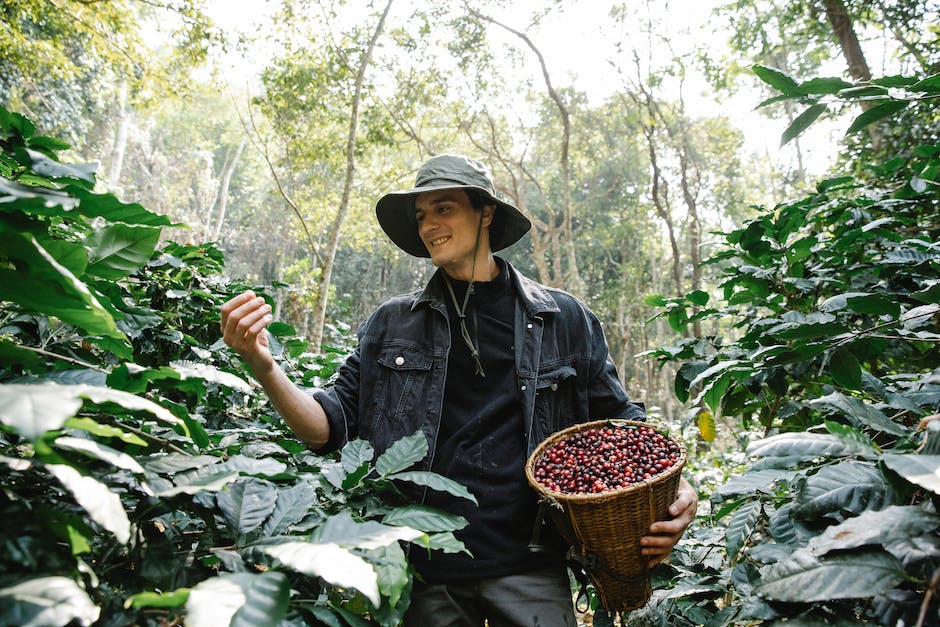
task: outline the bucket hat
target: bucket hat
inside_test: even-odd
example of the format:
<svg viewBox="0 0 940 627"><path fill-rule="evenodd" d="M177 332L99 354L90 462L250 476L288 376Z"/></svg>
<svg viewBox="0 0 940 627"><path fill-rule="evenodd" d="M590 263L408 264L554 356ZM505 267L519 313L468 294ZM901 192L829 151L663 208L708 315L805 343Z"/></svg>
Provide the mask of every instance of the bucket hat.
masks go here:
<svg viewBox="0 0 940 627"><path fill-rule="evenodd" d="M461 155L443 154L432 157L422 165L417 174L414 188L387 193L376 204L376 216L381 227L388 236L399 248L416 257L431 257L418 233L414 202L417 195L425 192L444 189L476 189L484 192L497 207L489 232L490 246L493 252L506 248L519 240L531 227L531 222L513 205L500 199L496 196L491 173L483 163Z"/></svg>

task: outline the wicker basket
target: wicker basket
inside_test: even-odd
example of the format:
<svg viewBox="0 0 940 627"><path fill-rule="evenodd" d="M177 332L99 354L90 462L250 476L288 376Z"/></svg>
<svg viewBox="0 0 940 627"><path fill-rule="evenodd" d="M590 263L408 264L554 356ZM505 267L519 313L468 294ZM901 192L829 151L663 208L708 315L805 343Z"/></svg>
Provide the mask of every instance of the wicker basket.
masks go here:
<svg viewBox="0 0 940 627"><path fill-rule="evenodd" d="M647 423L625 420L605 420L580 424L555 433L540 444L527 459L526 474L529 483L550 505L549 510L560 532L571 545L575 558L582 564L593 582L602 603L610 611L628 611L647 604L652 592L646 558L641 555L640 538L647 533L652 522L668 519L668 506L676 499L681 470L688 459L685 450L677 441L681 455L672 467L648 480L606 492L590 494L566 494L550 490L535 479L535 468L542 455L554 444L584 430L609 426L652 426Z"/></svg>

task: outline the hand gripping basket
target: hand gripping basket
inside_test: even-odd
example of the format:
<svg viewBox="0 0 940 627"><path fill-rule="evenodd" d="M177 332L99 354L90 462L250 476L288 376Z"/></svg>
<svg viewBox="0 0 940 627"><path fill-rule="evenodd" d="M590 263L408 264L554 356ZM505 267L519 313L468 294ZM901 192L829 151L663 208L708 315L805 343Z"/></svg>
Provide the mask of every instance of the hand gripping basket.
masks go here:
<svg viewBox="0 0 940 627"><path fill-rule="evenodd" d="M686 450L677 441L680 456L673 466L645 481L601 493L566 494L550 490L536 480L535 469L542 456L555 444L579 432L593 428L643 426L656 429L649 423L625 420L604 420L579 424L557 432L541 443L528 458L525 469L528 482L549 505L548 509L559 531L571 545L574 559L582 564L593 582L603 606L610 611L626 611L641 607L647 603L652 593L646 558L641 555L640 538L648 533L648 528L653 522L668 519L668 506L675 501L681 471L687 460Z"/></svg>

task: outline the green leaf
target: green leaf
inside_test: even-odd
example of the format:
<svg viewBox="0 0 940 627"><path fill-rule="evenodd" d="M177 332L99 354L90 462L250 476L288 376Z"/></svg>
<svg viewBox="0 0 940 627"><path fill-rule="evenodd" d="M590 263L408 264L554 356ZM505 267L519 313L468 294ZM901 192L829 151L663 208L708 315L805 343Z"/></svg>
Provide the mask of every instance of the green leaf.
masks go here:
<svg viewBox="0 0 940 627"><path fill-rule="evenodd" d="M76 210L81 214L91 218L100 217L112 222L120 222L133 225L160 226L174 226L167 217L151 212L138 203L124 203L111 194L100 194L89 191L77 185L68 185L62 190L69 195L78 198L80 202Z"/></svg>
<svg viewBox="0 0 940 627"><path fill-rule="evenodd" d="M898 496L882 474L871 464L855 461L846 461L824 467L816 473L806 478L795 501L794 515L804 520L815 520L826 515L841 516L847 513L858 514L869 509L879 509L895 503Z"/></svg>
<svg viewBox="0 0 940 627"><path fill-rule="evenodd" d="M111 425L100 424L92 418L82 417L80 418L74 417L66 420L64 424L65 427L84 431L95 436L109 438L115 438L125 443L143 447L147 447L147 442L138 436Z"/></svg>
<svg viewBox="0 0 940 627"><path fill-rule="evenodd" d="M744 474L733 477L719 488L715 493L723 499L741 496L749 496L755 493L772 494L775 482L789 479L793 473L783 470L772 469L747 472Z"/></svg>
<svg viewBox="0 0 940 627"><path fill-rule="evenodd" d="M316 489L313 484L304 482L290 488L278 491L275 505L273 510L263 525L262 532L263 537L269 537L284 532L292 525L301 521L311 509L316 507Z"/></svg>
<svg viewBox="0 0 940 627"><path fill-rule="evenodd" d="M124 224L111 224L95 229L84 241L90 252L90 259L86 272L90 275L110 280L126 277L147 264L159 240L160 228L141 226L131 226Z"/></svg>
<svg viewBox="0 0 940 627"><path fill-rule="evenodd" d="M144 469L132 456L90 439L67 436L61 436L55 439L53 443L55 447L65 450L75 451L92 458L106 462L116 467L136 473L144 473Z"/></svg>
<svg viewBox="0 0 940 627"><path fill-rule="evenodd" d="M798 96L803 94L797 82L789 75L779 70L765 66L759 65L754 65L751 70L763 81L787 96Z"/></svg>
<svg viewBox="0 0 940 627"><path fill-rule="evenodd" d="M695 290L685 295L687 299L694 304L699 306L703 306L707 304L710 297L708 293L701 290Z"/></svg>
<svg viewBox="0 0 940 627"><path fill-rule="evenodd" d="M238 454L231 457L227 460L215 465L212 470L213 472L226 471L233 471L248 475L261 475L271 477L275 477L286 472L287 468L286 464L275 459L269 458L256 459L242 454Z"/></svg>
<svg viewBox="0 0 940 627"><path fill-rule="evenodd" d="M376 571L369 562L346 549L334 544L318 544L303 542L288 542L281 544L261 547L262 551L278 560L283 564L303 574L318 577L331 584L343 588L351 588L359 591L377 607L381 604Z"/></svg>
<svg viewBox="0 0 940 627"><path fill-rule="evenodd" d="M186 627L276 627L286 615L289 603L290 589L289 581L283 573L270 571L259 574L247 573L224 574L202 581L191 589L186 605Z"/></svg>
<svg viewBox="0 0 940 627"><path fill-rule="evenodd" d="M161 453L139 459L149 472L163 474L172 474L194 469L199 468L206 468L222 462L219 457L208 455L189 455L177 453L173 453L165 454Z"/></svg>
<svg viewBox="0 0 940 627"><path fill-rule="evenodd" d="M839 524L828 527L822 534L811 539L807 547L818 557L835 550L853 549L869 545L889 546L894 542L919 538L936 530L940 522L940 517L917 506L891 506L879 511L866 511L855 517L849 518Z"/></svg>
<svg viewBox="0 0 940 627"><path fill-rule="evenodd" d="M877 430L894 435L904 435L906 432L904 428L891 420L880 411L874 407L860 399L844 395L838 392L833 392L832 394L809 401L809 405L814 407L832 410L842 413L846 418L855 423L859 423Z"/></svg>
<svg viewBox="0 0 940 627"><path fill-rule="evenodd" d="M410 541L423 535L420 531L402 526L393 526L371 521L359 522L353 519L349 511L344 511L329 517L318 526L311 537L312 541L322 544L334 544L345 548L368 549L377 548L400 541Z"/></svg>
<svg viewBox="0 0 940 627"><path fill-rule="evenodd" d="M806 461L822 457L830 457L835 458L856 456L877 457L877 451L869 442L867 445L834 435L805 432L792 432L779 434L754 442L747 447L747 454L762 457L796 458Z"/></svg>
<svg viewBox="0 0 940 627"><path fill-rule="evenodd" d="M277 498L277 491L275 485L270 482L252 477L246 477L239 480L216 495L216 500L224 519L230 530L239 536L245 535L259 527L274 509Z"/></svg>
<svg viewBox="0 0 940 627"><path fill-rule="evenodd" d="M435 550L453 554L462 553L472 556L470 552L463 543L463 542L456 538L452 532L437 532L431 533L428 537L428 546L429 550Z"/></svg>
<svg viewBox="0 0 940 627"><path fill-rule="evenodd" d="M865 111L854 119L852 123L846 131L846 135L857 132L878 121L900 111L908 106L908 101L898 100L893 100L879 105Z"/></svg>
<svg viewBox="0 0 940 627"><path fill-rule="evenodd" d="M344 446L341 452L341 462L344 469L347 473L351 473L358 469L364 464L371 462L374 457L374 449L368 441L357 439L349 442Z"/></svg>
<svg viewBox="0 0 940 627"><path fill-rule="evenodd" d="M793 121L784 132L781 137L780 146L783 146L798 136L822 114L828 109L828 105L820 103L810 106L799 115Z"/></svg>
<svg viewBox="0 0 940 627"><path fill-rule="evenodd" d="M854 390L861 390L862 386L862 376L861 367L857 358L848 350L841 348L834 351L830 357L829 362L829 370L836 384L842 387Z"/></svg>
<svg viewBox="0 0 940 627"><path fill-rule="evenodd" d="M881 551L869 551L848 553L819 559L806 549L799 549L790 558L771 566L763 576L761 582L756 589L757 594L770 600L803 603L854 598L872 598L894 587L904 579L903 567L892 556Z"/></svg>
<svg viewBox="0 0 940 627"><path fill-rule="evenodd" d="M202 491L217 492L222 490L228 484L237 480L240 475L236 472L219 472L211 474L203 474L197 473L176 475L173 479L174 486L158 492L156 496L162 498L168 498L182 493L191 495Z"/></svg>
<svg viewBox="0 0 940 627"><path fill-rule="evenodd" d="M406 469L425 458L428 451L427 439L423 431L419 431L414 434L403 438L395 442L383 453L377 459L375 465L376 472L383 477Z"/></svg>
<svg viewBox="0 0 940 627"><path fill-rule="evenodd" d="M820 304L819 309L826 313L846 309L862 314L899 316L900 306L896 300L884 294L857 292L852 292L835 295L827 299Z"/></svg>
<svg viewBox="0 0 940 627"><path fill-rule="evenodd" d="M125 336L117 329L114 319L85 284L63 265L29 233L9 232L0 223L0 249L4 258L16 260L17 268L0 267L0 300L8 300L27 310L54 317L92 333L123 340Z"/></svg>
<svg viewBox="0 0 940 627"><path fill-rule="evenodd" d="M931 491L936 494L940 494L940 455L898 454L885 454L882 459L886 466L909 482Z"/></svg>
<svg viewBox="0 0 940 627"><path fill-rule="evenodd" d="M38 174L53 179L73 179L90 183L89 188L96 183L95 173L97 169L98 163L78 164L65 164L52 159L38 151L27 149L26 151L32 161L32 170Z"/></svg>
<svg viewBox="0 0 940 627"><path fill-rule="evenodd" d="M435 532L454 531L464 528L468 522L462 517L444 512L435 508L419 505L410 505L393 509L382 518L383 523L388 525L403 526L426 532Z"/></svg>
<svg viewBox="0 0 940 627"><path fill-rule="evenodd" d="M725 534L726 550L729 561L733 562L740 551L754 530L762 512L760 500L755 500L741 506L732 516L728 523Z"/></svg>
<svg viewBox="0 0 940 627"><path fill-rule="evenodd" d="M940 93L940 73L937 73L920 80L910 86L908 90L913 91Z"/></svg>
<svg viewBox="0 0 940 627"><path fill-rule="evenodd" d="M369 556L373 562L380 594L388 599L388 606L395 607L399 602L403 593L409 587L411 580L408 570L408 562L400 544L394 543L370 551Z"/></svg>
<svg viewBox="0 0 940 627"><path fill-rule="evenodd" d="M646 296L644 300L645 304L652 307L661 307L665 306L666 302L665 298L661 295L657 294L652 294Z"/></svg>
<svg viewBox="0 0 940 627"><path fill-rule="evenodd" d="M47 625L62 626L76 624L86 627L98 620L101 611L78 584L70 578L58 576L31 578L12 586L0 589L0 624L7 625L34 626Z"/></svg>
<svg viewBox="0 0 940 627"><path fill-rule="evenodd" d="M126 544L130 538L130 522L124 509L119 496L109 490L107 486L93 478L81 475L75 468L64 464L47 464L46 468L73 496L95 522L112 533L121 544Z"/></svg>
<svg viewBox="0 0 940 627"><path fill-rule="evenodd" d="M427 487L469 500L474 503L478 503L476 497L471 494L464 485L433 472L423 471L409 471L394 474L387 477L387 479L408 481L408 482Z"/></svg>
<svg viewBox="0 0 940 627"><path fill-rule="evenodd" d="M815 94L824 95L835 94L845 89L854 87L854 85L841 78L835 77L818 77L804 81L799 84L800 91L805 94Z"/></svg>
<svg viewBox="0 0 940 627"><path fill-rule="evenodd" d="M125 601L124 608L137 607L146 607L173 608L182 607L187 601L191 590L188 588L181 588L171 592L162 593L154 592L142 592L129 596Z"/></svg>
<svg viewBox="0 0 940 627"><path fill-rule="evenodd" d="M231 373L219 369L209 364L183 360L175 360L169 364L179 375L181 379L200 379L208 382L217 383L246 394L253 394L254 390L245 380Z"/></svg>
<svg viewBox="0 0 940 627"><path fill-rule="evenodd" d="M36 440L49 430L59 429L67 420L77 414L82 405L82 399L73 394L59 394L57 384L32 385L16 384L2 384L0 388L0 422L14 429L21 435L31 440Z"/></svg>

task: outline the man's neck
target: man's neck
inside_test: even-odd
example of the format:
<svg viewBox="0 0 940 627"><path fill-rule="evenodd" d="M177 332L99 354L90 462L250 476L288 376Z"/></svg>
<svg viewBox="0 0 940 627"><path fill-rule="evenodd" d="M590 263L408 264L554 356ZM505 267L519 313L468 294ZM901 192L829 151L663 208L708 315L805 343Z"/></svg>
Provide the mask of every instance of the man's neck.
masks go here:
<svg viewBox="0 0 940 627"><path fill-rule="evenodd" d="M472 280L475 282L486 282L491 281L499 275L499 266L492 254L488 254L485 258L477 260L476 264L467 264L457 269L445 267L441 269L452 279L467 282L471 281L471 270L473 275Z"/></svg>

